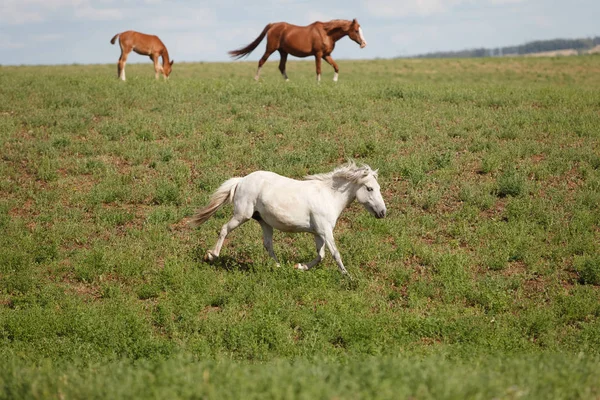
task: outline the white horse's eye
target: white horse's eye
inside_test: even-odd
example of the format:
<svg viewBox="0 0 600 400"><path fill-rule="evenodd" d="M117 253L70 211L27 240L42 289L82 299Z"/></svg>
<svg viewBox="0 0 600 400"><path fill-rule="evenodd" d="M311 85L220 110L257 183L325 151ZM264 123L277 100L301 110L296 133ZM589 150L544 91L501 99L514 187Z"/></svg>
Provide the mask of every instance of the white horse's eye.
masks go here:
<svg viewBox="0 0 600 400"><path fill-rule="evenodd" d="M373 188L368 186L366 186L367 191L372 192L373 190Z"/></svg>

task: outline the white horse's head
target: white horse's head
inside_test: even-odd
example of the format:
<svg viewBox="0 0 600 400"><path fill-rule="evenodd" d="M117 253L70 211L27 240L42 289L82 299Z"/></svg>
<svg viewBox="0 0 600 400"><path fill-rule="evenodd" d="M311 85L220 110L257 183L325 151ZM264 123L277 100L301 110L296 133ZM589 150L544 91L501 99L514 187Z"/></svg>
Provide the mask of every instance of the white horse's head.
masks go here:
<svg viewBox="0 0 600 400"><path fill-rule="evenodd" d="M362 178L356 182L359 186L356 192L356 199L361 204L374 216L378 218L384 218L386 214L386 207L380 191L380 186L377 180L377 170L373 171L369 166L365 165L362 169Z"/></svg>
<svg viewBox="0 0 600 400"><path fill-rule="evenodd" d="M378 174L378 170L373 170L367 165L358 166L351 159L348 163L337 168L332 172L307 176L304 178L307 180L319 180L331 183L333 190L337 190L346 191L351 188L352 197L347 200L352 201L355 199L360 203L373 215L378 218L383 218L386 214L386 207L380 191L380 186L377 181Z"/></svg>

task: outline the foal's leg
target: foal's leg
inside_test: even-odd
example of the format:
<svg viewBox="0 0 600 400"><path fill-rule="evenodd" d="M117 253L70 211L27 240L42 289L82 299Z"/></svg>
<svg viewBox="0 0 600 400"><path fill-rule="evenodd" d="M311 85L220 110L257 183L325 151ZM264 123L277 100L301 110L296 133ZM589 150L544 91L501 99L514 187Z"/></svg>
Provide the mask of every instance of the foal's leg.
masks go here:
<svg viewBox="0 0 600 400"><path fill-rule="evenodd" d="M321 79L321 58L323 57L322 53L317 53L315 56L316 68L317 78L317 82L320 83Z"/></svg>
<svg viewBox="0 0 600 400"><path fill-rule="evenodd" d="M288 81L289 80L287 75L286 72L286 63L288 55L289 54L280 50L279 49L280 57L280 61L279 68L281 73L286 81Z"/></svg>
<svg viewBox="0 0 600 400"><path fill-rule="evenodd" d="M153 61L154 65L155 75L155 79L159 79L159 75L162 70L162 66L159 63L159 57L153 54L149 56L152 61Z"/></svg>
<svg viewBox="0 0 600 400"><path fill-rule="evenodd" d="M335 72L334 76L333 81L336 82L338 81L338 77L339 69L337 63L332 59L331 55L327 55L323 57L326 61L327 62L334 68Z"/></svg>
<svg viewBox="0 0 600 400"><path fill-rule="evenodd" d="M264 221L258 221L261 227L263 232L263 243L264 247L267 251L270 257L274 259L277 265L280 266L279 262L274 252L272 239L273 237L273 228Z"/></svg>
<svg viewBox="0 0 600 400"><path fill-rule="evenodd" d="M129 50L122 48L121 51L121 55L118 62L118 78L119 78L124 81L126 80L125 73L125 67L128 55L131 50Z"/></svg>
<svg viewBox="0 0 600 400"><path fill-rule="evenodd" d="M325 254L325 241L320 235L314 235L317 253L317 257L306 264L297 264L293 267L300 270L308 270L316 265L324 258Z"/></svg>
<svg viewBox="0 0 600 400"><path fill-rule="evenodd" d="M220 232L218 240L213 249L208 251L205 256L205 260L212 261L219 257L220 251L224 241L227 235L236 228L240 225L247 221L250 218L239 216L234 214L228 223L224 224Z"/></svg>

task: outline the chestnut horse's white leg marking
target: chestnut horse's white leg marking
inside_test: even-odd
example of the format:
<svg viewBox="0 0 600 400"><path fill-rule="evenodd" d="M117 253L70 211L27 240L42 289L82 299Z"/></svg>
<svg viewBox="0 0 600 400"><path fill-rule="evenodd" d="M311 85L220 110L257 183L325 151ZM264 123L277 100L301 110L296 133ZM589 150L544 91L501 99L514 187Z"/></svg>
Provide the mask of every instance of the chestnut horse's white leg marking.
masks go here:
<svg viewBox="0 0 600 400"><path fill-rule="evenodd" d="M317 82L320 83L321 79L321 74L317 74Z"/></svg>
<svg viewBox="0 0 600 400"><path fill-rule="evenodd" d="M126 80L125 71L125 67L126 63L124 61L123 66L123 67L121 71L121 75L120 79L124 81Z"/></svg>
<svg viewBox="0 0 600 400"><path fill-rule="evenodd" d="M335 71L333 81L336 82L338 81L338 73L336 72Z"/></svg>
<svg viewBox="0 0 600 400"><path fill-rule="evenodd" d="M258 67L256 74L254 79L257 81L259 80L259 78L261 67Z"/></svg>

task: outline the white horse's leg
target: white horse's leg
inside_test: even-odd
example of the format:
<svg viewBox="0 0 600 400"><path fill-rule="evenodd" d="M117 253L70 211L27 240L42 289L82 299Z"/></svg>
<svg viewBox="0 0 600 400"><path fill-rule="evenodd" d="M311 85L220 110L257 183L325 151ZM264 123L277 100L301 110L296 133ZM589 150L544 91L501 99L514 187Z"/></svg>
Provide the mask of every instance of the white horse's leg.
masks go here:
<svg viewBox="0 0 600 400"><path fill-rule="evenodd" d="M212 261L219 257L220 251L224 241L227 235L236 228L248 220L249 219L233 215L235 216L230 219L230 221L223 226L220 232L219 237L217 242L212 250L207 251L205 258L208 261Z"/></svg>
<svg viewBox="0 0 600 400"><path fill-rule="evenodd" d="M273 234L273 228L264 221L259 221L261 227L263 232L263 243L264 247L267 251L270 257L274 259L278 267L280 266L279 262L274 252L273 247L273 240L272 242Z"/></svg>
<svg viewBox="0 0 600 400"><path fill-rule="evenodd" d="M296 264L294 268L301 270L309 270L315 266L324 258L325 254L325 241L320 235L315 235L315 242L317 253L317 257L312 260L306 264Z"/></svg>
<svg viewBox="0 0 600 400"><path fill-rule="evenodd" d="M335 244L332 230L326 233L325 241L328 248L337 264L340 271L343 275L348 275L347 271L343 264L340 254Z"/></svg>

